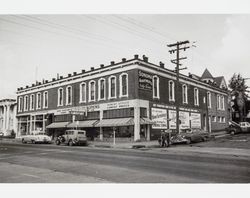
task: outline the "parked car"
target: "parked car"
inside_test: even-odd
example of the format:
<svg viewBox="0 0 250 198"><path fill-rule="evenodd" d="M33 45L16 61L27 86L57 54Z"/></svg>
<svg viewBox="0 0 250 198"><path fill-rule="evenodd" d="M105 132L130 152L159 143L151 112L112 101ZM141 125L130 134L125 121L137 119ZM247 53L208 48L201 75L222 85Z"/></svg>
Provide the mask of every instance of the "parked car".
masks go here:
<svg viewBox="0 0 250 198"><path fill-rule="evenodd" d="M87 145L87 142L86 131L82 130L66 130L64 134L58 137L57 136L56 143L57 145L64 144L71 146L76 145Z"/></svg>
<svg viewBox="0 0 250 198"><path fill-rule="evenodd" d="M239 124L235 122L231 121L230 123L229 121L229 128L228 126L225 130L229 133L233 135L239 133L243 133L250 132L250 124L247 122L240 122Z"/></svg>
<svg viewBox="0 0 250 198"><path fill-rule="evenodd" d="M210 134L207 132L200 129L192 129L188 128L190 129L185 129L184 131L179 134L177 134L171 137L171 142L172 144L179 143L184 143L188 144L192 143L201 142L207 141L210 137Z"/></svg>
<svg viewBox="0 0 250 198"><path fill-rule="evenodd" d="M52 141L51 137L45 134L47 133L40 131L34 131L29 135L22 136L22 143L35 143L33 144L38 143L51 143Z"/></svg>

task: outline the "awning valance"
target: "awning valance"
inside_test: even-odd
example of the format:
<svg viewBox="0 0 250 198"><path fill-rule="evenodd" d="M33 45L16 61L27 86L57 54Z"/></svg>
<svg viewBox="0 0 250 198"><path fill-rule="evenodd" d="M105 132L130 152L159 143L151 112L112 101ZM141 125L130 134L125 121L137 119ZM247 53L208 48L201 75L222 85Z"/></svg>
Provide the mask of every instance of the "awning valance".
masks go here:
<svg viewBox="0 0 250 198"><path fill-rule="evenodd" d="M134 119L132 118L118 118L114 119L104 119L100 121L96 124L95 123L95 127L112 127L123 126L127 126L134 125Z"/></svg>
<svg viewBox="0 0 250 198"><path fill-rule="evenodd" d="M68 122L55 122L53 123L52 123L45 128L51 129L58 128L64 128L70 123Z"/></svg>
<svg viewBox="0 0 250 198"><path fill-rule="evenodd" d="M73 122L67 125L67 128L72 128L81 127L83 128L92 127L95 125L93 124L97 122L97 120L86 120L84 121L79 121Z"/></svg>

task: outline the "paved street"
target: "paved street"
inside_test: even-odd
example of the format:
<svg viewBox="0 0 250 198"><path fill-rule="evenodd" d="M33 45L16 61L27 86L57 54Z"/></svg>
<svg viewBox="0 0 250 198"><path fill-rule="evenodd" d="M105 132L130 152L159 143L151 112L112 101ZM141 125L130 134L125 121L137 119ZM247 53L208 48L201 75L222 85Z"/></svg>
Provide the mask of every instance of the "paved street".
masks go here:
<svg viewBox="0 0 250 198"><path fill-rule="evenodd" d="M125 149L95 148L85 147L72 147L51 145L25 144L9 142L0 142L0 182L3 183L32 183L36 182L45 183L61 182L98 183L120 182L125 183L152 183L222 183L250 183L250 158L248 154L244 155L227 155L212 153L206 153L189 151L181 152L182 147L167 149L140 149Z"/></svg>

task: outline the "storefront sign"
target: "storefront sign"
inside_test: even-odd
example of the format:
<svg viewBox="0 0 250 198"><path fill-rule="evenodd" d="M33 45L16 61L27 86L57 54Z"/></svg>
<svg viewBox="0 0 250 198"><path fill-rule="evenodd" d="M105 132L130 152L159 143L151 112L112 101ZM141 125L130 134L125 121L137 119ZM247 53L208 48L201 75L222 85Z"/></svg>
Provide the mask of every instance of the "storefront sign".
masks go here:
<svg viewBox="0 0 250 198"><path fill-rule="evenodd" d="M167 129L167 111L166 109L152 108L151 111L151 118L154 123L152 126L153 129Z"/></svg>
<svg viewBox="0 0 250 198"><path fill-rule="evenodd" d="M104 104L101 106L106 110L117 109L126 108L133 107L133 106L130 101L119 101L121 102L116 102Z"/></svg>
<svg viewBox="0 0 250 198"><path fill-rule="evenodd" d="M198 113L191 113L190 119L191 121L191 128L199 128L200 130L201 126L201 115Z"/></svg>
<svg viewBox="0 0 250 198"><path fill-rule="evenodd" d="M144 72L140 70L139 71L139 89L147 90L152 91L153 81L153 76L150 74Z"/></svg>
<svg viewBox="0 0 250 198"><path fill-rule="evenodd" d="M176 107L175 106L171 106L162 104L153 104L153 107L165 108L170 109L176 109Z"/></svg>

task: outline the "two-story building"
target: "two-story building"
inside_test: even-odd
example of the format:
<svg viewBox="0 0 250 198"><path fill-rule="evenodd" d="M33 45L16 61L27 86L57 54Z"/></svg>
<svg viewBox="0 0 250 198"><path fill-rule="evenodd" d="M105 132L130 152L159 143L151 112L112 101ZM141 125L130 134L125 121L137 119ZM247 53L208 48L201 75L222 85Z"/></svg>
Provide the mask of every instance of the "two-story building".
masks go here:
<svg viewBox="0 0 250 198"><path fill-rule="evenodd" d="M130 139L136 141L142 139L148 140L157 138L162 130L169 129L176 130L176 104L179 103L180 117L180 129L191 128L198 128L211 131L220 130L224 129L228 124L228 93L225 81L223 77L214 78L207 69L201 77L191 74L188 76L184 75L180 75L178 90L176 90L176 72L166 69L163 63L157 65L149 62L145 55L142 59L136 54L133 59L126 60L124 57L121 62L116 63L112 61L110 65L106 66L102 65L98 68L92 68L88 71L82 70L80 73L74 72L66 77L60 76L56 79L41 82L17 89L17 100L18 106L17 113L19 134L24 134L31 133L35 130L47 131L51 135L56 136L68 128L80 128L86 130L89 137L105 140L113 136L114 129L117 138Z"/></svg>

